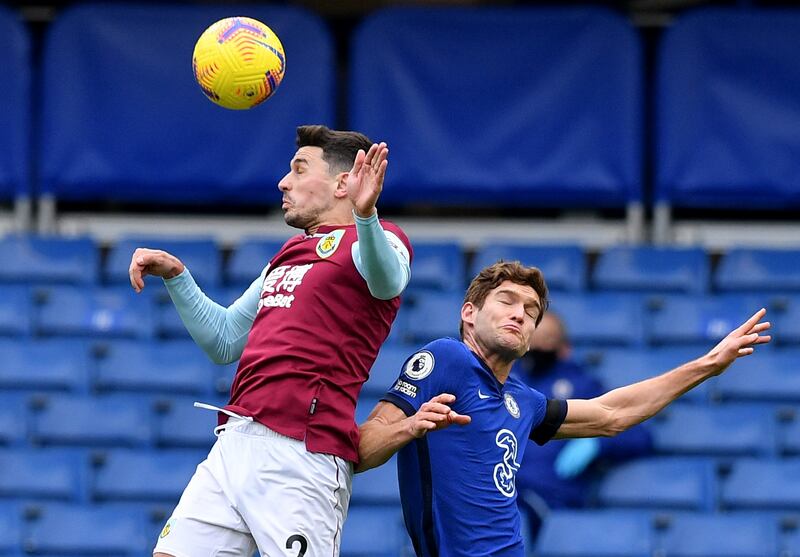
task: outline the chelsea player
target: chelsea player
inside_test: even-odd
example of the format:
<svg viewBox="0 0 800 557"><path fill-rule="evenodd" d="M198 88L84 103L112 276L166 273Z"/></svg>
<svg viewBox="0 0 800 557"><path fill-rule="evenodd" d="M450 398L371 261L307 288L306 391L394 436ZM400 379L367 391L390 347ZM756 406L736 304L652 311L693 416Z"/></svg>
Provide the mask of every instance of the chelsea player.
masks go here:
<svg viewBox="0 0 800 557"><path fill-rule="evenodd" d="M406 360L401 375L361 427L358 472L383 464L398 450L398 473L405 523L418 557L485 556L523 557L524 550L516 501L515 477L529 437L540 445L553 438L612 436L648 419L675 399L708 378L720 374L739 357L753 353L755 345L770 342L771 336L761 335L771 324L761 321L767 311L761 309L705 355L657 377L610 391L590 400L549 400L509 373L513 362L529 350L532 336L547 307L547 288L540 270L514 262L500 262L482 270L469 286L461 312L461 340L446 338L433 341ZM464 426L445 429L452 424Z"/></svg>

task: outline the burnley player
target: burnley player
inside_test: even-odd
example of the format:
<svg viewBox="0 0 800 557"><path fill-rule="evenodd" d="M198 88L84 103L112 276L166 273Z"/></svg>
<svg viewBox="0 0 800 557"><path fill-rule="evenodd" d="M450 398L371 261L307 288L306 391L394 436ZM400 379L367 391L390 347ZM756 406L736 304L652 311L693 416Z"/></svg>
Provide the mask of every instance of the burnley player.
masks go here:
<svg viewBox="0 0 800 557"><path fill-rule="evenodd" d="M189 483L156 544L155 557L251 556L257 548L261 555L338 556L342 524L347 514L353 466L357 462L359 429L353 421L357 396L398 311L399 297L409 279L411 246L399 226L378 220L375 205L381 191L388 162L386 144L375 145L360 133L335 131L322 126L304 126L297 129L297 148L288 172L278 184L286 223L304 232L288 240L243 295L227 309L214 303L201 292L188 271L176 257L162 251L138 248L131 259L130 276L133 289L141 291L145 274L162 277L183 321L195 341L219 364L241 359L232 385L230 402L219 413L218 440Z"/></svg>
<svg viewBox="0 0 800 557"><path fill-rule="evenodd" d="M515 478L529 437L540 445L552 438L612 436L640 423L701 382L724 371L736 358L752 353L754 345L769 342L770 337L759 335L769 327L763 308L725 338L706 355L662 375L608 392L591 400L549 400L509 373L513 362L527 352L535 329L547 305L547 290L540 270L515 263L498 263L481 271L469 286L461 312L462 340L438 339L408 359L398 380L361 427L359 472L383 463L396 451L402 503L406 526L418 557L487 556L524 557L516 495ZM463 425L446 429L449 424Z"/></svg>

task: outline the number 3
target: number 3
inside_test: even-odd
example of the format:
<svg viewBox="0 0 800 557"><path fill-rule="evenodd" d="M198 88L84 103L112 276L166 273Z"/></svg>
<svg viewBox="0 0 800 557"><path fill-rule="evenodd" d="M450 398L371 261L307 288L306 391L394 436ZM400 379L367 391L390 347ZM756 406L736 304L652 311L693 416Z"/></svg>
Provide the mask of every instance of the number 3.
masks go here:
<svg viewBox="0 0 800 557"><path fill-rule="evenodd" d="M286 549L291 549L296 542L300 542L300 548L297 557L304 557L308 547L308 541L303 535L299 534L294 534L287 539L286 545Z"/></svg>

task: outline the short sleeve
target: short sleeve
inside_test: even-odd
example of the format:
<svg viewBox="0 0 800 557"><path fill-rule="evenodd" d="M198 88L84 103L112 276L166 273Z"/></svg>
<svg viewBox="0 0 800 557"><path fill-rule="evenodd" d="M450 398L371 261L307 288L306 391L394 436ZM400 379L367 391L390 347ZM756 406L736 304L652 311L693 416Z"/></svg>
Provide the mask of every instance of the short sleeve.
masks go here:
<svg viewBox="0 0 800 557"><path fill-rule="evenodd" d="M429 344L409 357L404 363L400 374L393 386L381 399L400 407L408 417L417 412L422 404L438 394L445 392L453 393L453 385L457 384L456 374L465 367L463 361L466 354L462 343L453 339L440 339Z"/></svg>

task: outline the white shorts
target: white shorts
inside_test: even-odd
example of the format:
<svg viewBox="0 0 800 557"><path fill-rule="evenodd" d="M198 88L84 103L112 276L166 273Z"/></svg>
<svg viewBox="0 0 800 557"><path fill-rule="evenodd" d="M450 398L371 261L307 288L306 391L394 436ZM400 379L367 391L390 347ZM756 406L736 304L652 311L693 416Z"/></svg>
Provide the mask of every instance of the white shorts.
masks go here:
<svg viewBox="0 0 800 557"><path fill-rule="evenodd" d="M353 465L341 458L307 451L304 442L282 436L259 423L231 417L220 433L206 460L200 464L159 537L154 551L178 557L251 557L256 549L265 557L337 557L351 492Z"/></svg>

